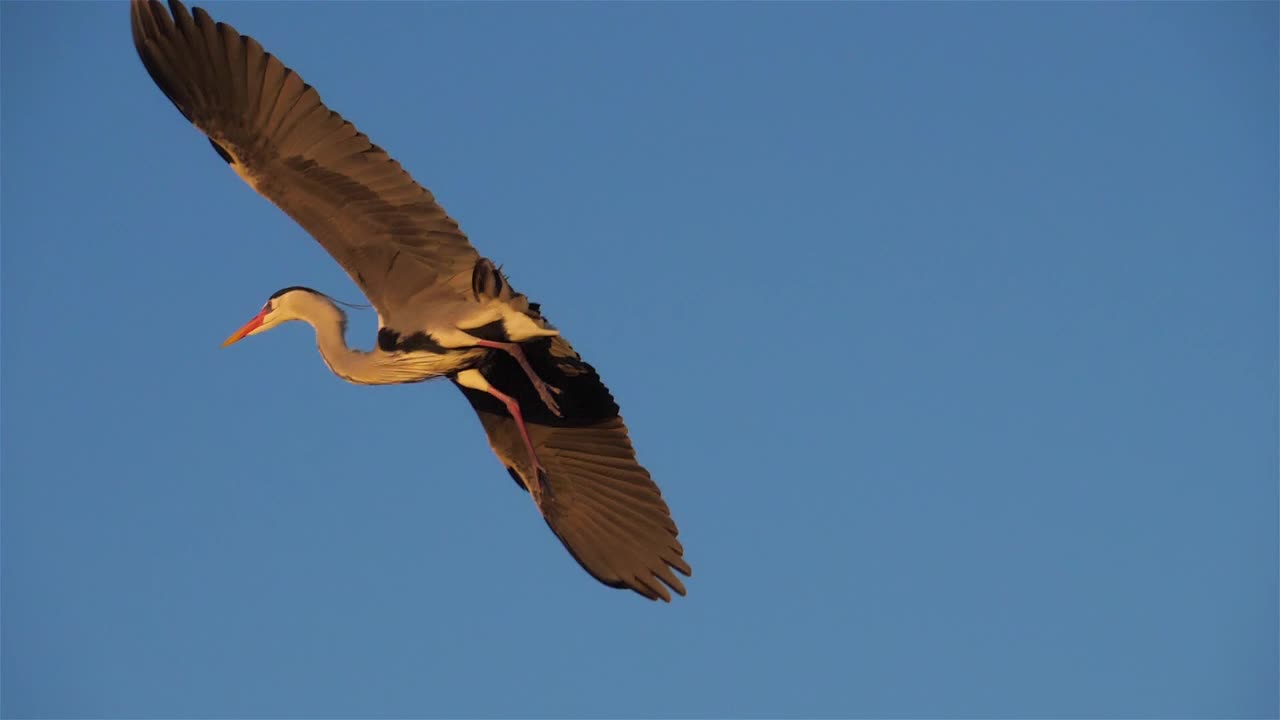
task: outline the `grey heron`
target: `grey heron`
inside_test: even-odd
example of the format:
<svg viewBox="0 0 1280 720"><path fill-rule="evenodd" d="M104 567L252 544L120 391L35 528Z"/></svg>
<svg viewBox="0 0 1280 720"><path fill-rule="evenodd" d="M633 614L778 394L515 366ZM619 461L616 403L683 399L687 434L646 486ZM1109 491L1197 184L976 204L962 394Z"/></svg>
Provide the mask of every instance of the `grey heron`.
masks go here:
<svg viewBox="0 0 1280 720"><path fill-rule="evenodd" d="M185 118L205 135L219 157L251 187L295 220L346 270L379 314L376 346L368 351L350 349L345 341L346 315L327 295L299 286L273 293L257 315L226 340L225 346L295 319L312 325L323 360L337 376L357 384L394 384L448 378L463 392L480 419L491 447L516 483L528 492L547 524L578 563L601 583L670 602L670 589L683 596L685 588L677 573L691 575L669 508L647 470L638 462L616 402L599 377L529 299L512 287L500 269L480 254L428 190L414 181L386 152L322 102L316 90L253 39L195 7L190 13L179 0L170 0L168 12L159 0L132 0L131 21L134 45L149 75Z"/></svg>

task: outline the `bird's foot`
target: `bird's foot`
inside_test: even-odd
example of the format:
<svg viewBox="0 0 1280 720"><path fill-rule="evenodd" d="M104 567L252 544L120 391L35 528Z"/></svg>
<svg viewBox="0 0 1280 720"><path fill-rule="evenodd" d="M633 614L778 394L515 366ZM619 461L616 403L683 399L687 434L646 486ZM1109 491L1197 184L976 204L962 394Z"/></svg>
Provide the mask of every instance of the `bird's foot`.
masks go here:
<svg viewBox="0 0 1280 720"><path fill-rule="evenodd" d="M528 361L520 345L515 343L478 340L475 342L478 346L498 349L506 352L512 356L523 370L545 405L557 417L563 417L558 405L552 394L560 394L561 390L547 383L541 379Z"/></svg>
<svg viewBox="0 0 1280 720"><path fill-rule="evenodd" d="M534 470L535 479L530 489L530 493L539 509L543 506L544 499L549 499L551 496L551 489L548 482L548 478L547 474L540 464L535 463Z"/></svg>
<svg viewBox="0 0 1280 720"><path fill-rule="evenodd" d="M560 389L545 382L533 375L532 379L534 386L538 393L540 398L546 406L548 410L558 417L563 417L558 405L553 396L561 394Z"/></svg>

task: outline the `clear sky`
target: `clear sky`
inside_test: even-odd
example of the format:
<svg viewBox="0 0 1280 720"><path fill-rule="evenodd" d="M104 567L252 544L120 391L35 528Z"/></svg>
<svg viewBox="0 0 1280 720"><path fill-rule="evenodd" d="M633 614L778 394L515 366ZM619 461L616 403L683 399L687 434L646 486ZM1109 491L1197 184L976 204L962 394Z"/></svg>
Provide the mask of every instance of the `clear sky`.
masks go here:
<svg viewBox="0 0 1280 720"><path fill-rule="evenodd" d="M433 191L478 246L545 310L616 392L640 455L670 501L694 572L688 597L665 606L600 586L575 565L493 457L470 407L448 382L374 389L343 384L322 365L307 327L295 324L222 351L218 344L279 288L300 283L357 302L355 285L304 232L235 177L154 86L134 52L124 3L2 3L3 148L2 707L6 717L811 716L1277 716L1277 383L1278 7L1277 3L625 4L210 3L210 12L260 40ZM377 320L357 311L349 338L371 346Z"/></svg>

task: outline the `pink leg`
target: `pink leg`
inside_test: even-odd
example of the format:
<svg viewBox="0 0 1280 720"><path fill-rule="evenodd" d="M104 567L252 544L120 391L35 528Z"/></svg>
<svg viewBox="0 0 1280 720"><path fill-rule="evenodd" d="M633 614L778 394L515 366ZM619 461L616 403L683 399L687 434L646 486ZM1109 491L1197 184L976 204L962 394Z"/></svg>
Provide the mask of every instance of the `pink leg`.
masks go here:
<svg viewBox="0 0 1280 720"><path fill-rule="evenodd" d="M532 465L534 478L530 491L534 496L535 501L540 505L542 492L541 481L541 466L529 434L517 401L498 390L490 385L484 389L489 394L503 403L515 421L518 429L526 445Z"/></svg>
<svg viewBox="0 0 1280 720"><path fill-rule="evenodd" d="M560 390L546 383L536 374L527 360L520 345L516 343L505 343L478 339L475 343L479 346L502 350L513 356L521 367L537 391L540 397L549 410L558 417L562 416L558 406L551 393L559 394Z"/></svg>

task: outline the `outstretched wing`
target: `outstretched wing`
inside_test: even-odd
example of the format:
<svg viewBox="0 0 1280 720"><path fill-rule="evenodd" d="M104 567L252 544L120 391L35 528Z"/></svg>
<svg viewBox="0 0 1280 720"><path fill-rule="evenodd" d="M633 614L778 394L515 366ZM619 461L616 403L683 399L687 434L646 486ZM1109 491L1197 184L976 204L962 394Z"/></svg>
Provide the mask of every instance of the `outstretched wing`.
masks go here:
<svg viewBox="0 0 1280 720"><path fill-rule="evenodd" d="M684 596L685 587L673 570L689 577L692 569L684 559L676 525L658 487L637 460L616 403L592 367L583 361L561 336L523 344L524 353L538 375L562 391L556 398L563 416L558 418L545 408L520 367L505 353L496 353L479 369L489 382L518 401L543 469L544 492L541 509L547 523L578 563L600 582L613 587L628 588L648 598L671 601L669 588ZM479 416L494 452L522 488L535 481L533 467L514 421L503 405L486 393L459 386Z"/></svg>
<svg viewBox="0 0 1280 720"><path fill-rule="evenodd" d="M207 136L216 151L244 181L294 219L324 247L358 284L383 318L435 285L456 278L466 290L478 254L428 190L415 182L395 160L322 102L316 90L253 40L195 7L193 15L177 0L170 0L171 16L158 0L132 0L131 21L135 47L150 76L185 117Z"/></svg>

